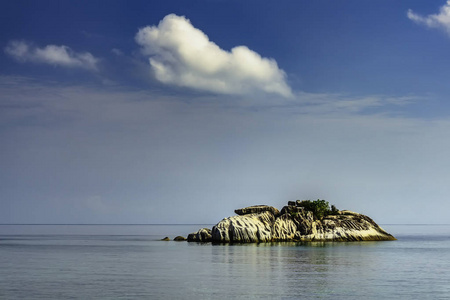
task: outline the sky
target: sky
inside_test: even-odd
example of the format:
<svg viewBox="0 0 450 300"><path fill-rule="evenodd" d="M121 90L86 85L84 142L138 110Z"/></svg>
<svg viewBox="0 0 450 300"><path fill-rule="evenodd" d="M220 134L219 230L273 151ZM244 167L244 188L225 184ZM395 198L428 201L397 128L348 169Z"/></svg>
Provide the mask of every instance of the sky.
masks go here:
<svg viewBox="0 0 450 300"><path fill-rule="evenodd" d="M234 209L266 203L280 209L291 199L325 199L340 209L347 209L368 215L381 224L448 224L450 207L450 1L351 0L247 1L200 0L186 1L97 1L30 1L0 1L0 223L65 224L212 224L234 214Z"/></svg>

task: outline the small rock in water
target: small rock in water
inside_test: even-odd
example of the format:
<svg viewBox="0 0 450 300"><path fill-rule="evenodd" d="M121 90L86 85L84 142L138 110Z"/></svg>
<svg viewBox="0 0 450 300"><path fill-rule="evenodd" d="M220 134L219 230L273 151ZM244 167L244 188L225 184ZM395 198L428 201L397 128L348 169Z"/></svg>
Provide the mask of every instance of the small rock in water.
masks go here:
<svg viewBox="0 0 450 300"><path fill-rule="evenodd" d="M207 228L203 228L194 233L190 233L188 236L187 240L190 242L211 242L212 240L211 229Z"/></svg>
<svg viewBox="0 0 450 300"><path fill-rule="evenodd" d="M174 238L174 241L186 241L186 238L181 236L178 236Z"/></svg>
<svg viewBox="0 0 450 300"><path fill-rule="evenodd" d="M164 237L166 238L161 239L161 241L170 241L170 238L168 237Z"/></svg>

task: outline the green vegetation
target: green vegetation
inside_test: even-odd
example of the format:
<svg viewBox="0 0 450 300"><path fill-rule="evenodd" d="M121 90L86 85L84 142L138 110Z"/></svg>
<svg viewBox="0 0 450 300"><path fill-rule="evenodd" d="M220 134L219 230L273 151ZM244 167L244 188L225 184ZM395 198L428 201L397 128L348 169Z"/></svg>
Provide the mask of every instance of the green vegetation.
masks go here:
<svg viewBox="0 0 450 300"><path fill-rule="evenodd" d="M299 213L297 212L291 211L290 213L291 217L296 218L297 217Z"/></svg>
<svg viewBox="0 0 450 300"><path fill-rule="evenodd" d="M336 215L338 211L338 210L333 204L330 209L330 207L329 202L324 200L322 200L318 199L313 201L309 200L305 200L301 201L297 200L300 202L296 205L305 208L305 210L312 211L315 217L319 219L323 218L324 216L331 215Z"/></svg>

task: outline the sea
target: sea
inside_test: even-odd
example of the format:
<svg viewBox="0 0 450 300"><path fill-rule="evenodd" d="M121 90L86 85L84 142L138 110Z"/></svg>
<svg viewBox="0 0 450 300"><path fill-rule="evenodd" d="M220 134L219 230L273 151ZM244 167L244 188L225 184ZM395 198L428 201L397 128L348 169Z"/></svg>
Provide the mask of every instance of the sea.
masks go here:
<svg viewBox="0 0 450 300"><path fill-rule="evenodd" d="M184 236L201 228L213 225L0 225L0 299L450 299L450 225L381 225L384 229L396 237L397 241L359 242L295 243L221 244L160 241L165 237Z"/></svg>

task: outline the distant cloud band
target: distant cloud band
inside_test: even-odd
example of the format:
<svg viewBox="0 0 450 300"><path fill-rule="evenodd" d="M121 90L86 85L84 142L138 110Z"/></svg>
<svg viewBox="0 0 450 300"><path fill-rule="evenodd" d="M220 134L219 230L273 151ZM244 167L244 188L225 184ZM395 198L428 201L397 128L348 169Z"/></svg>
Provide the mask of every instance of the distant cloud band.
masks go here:
<svg viewBox="0 0 450 300"><path fill-rule="evenodd" d="M292 97L292 92L286 81L286 75L283 70L279 69L275 60L262 57L257 53L244 46L239 46L227 51L223 50L213 42L200 30L192 26L189 20L184 17L171 14L165 17L157 26L148 26L140 29L136 35L135 40L142 48L142 53L149 56L149 61L157 79L164 83L224 94L246 94L260 92L278 94L285 97Z"/></svg>
<svg viewBox="0 0 450 300"><path fill-rule="evenodd" d="M13 40L15 41L10 41L4 50L9 55L21 62L29 62L49 64L56 66L59 66L73 68L81 68L91 70L97 70L98 59L88 52L80 53L75 52L70 48L66 46L47 45L46 47L42 48L37 47L28 42Z"/></svg>

